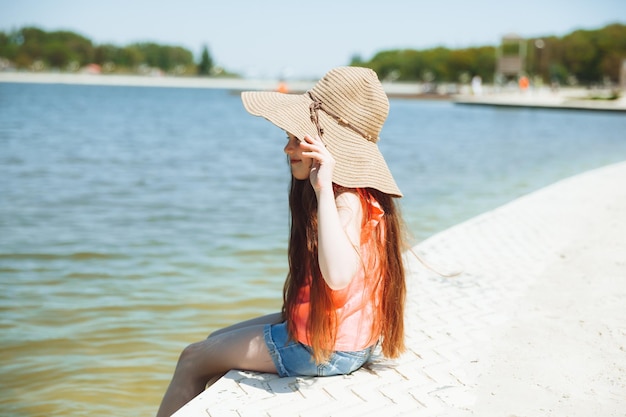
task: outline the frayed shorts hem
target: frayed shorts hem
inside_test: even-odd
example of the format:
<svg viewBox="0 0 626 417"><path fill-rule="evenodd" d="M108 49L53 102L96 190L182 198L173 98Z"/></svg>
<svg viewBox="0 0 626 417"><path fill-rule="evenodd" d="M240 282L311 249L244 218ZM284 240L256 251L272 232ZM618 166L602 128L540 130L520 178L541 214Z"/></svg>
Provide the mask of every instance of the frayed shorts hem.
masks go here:
<svg viewBox="0 0 626 417"><path fill-rule="evenodd" d="M359 351L335 351L326 363L317 365L313 357L311 347L297 341L290 340L288 335L286 322L276 324L269 324L264 327L264 338L278 374L280 377L301 376L323 376L344 375L352 373L364 365L371 357L374 346Z"/></svg>

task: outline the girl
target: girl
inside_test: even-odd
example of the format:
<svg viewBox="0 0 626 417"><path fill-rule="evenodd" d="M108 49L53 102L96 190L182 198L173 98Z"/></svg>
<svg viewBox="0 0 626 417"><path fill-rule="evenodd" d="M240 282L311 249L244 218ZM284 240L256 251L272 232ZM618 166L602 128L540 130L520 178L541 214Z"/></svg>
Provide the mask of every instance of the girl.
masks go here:
<svg viewBox="0 0 626 417"><path fill-rule="evenodd" d="M399 356L404 349L403 319L405 291L405 278L401 254L403 249L400 217L393 198L402 196L376 144L389 108L388 100L375 72L366 68L342 67L330 71L309 91L302 95L273 92L243 92L242 99L246 110L254 115L263 117L287 132L287 143L284 149L289 161L292 175L289 198L291 217L291 228L288 252L289 271L283 290L283 307L281 312L246 321L215 332L205 340L188 346L182 353L157 416L169 416L230 369L238 369L274 373L284 376L323 376L348 374L358 369L369 360L375 346L380 342L383 355L392 358Z"/></svg>

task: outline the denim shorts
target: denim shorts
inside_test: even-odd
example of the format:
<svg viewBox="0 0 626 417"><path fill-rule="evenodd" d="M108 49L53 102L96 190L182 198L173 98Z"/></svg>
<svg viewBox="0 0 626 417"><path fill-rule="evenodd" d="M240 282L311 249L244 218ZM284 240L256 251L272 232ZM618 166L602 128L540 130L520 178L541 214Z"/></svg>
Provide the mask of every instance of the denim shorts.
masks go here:
<svg viewBox="0 0 626 417"><path fill-rule="evenodd" d="M297 376L329 376L350 374L364 365L372 356L373 346L360 351L353 352L343 351L335 351L331 356L328 362L318 365L314 361L311 348L305 344L289 339L286 322L276 324L266 325L264 329L265 341L278 373L280 377Z"/></svg>

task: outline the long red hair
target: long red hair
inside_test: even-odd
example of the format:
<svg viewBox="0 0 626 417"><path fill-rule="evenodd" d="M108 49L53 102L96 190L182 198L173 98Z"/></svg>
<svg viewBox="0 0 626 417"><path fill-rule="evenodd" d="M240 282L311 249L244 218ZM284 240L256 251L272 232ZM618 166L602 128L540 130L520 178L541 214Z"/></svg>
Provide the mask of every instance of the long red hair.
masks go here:
<svg viewBox="0 0 626 417"><path fill-rule="evenodd" d="M290 338L295 339L296 329L290 319L293 315L297 306L299 290L310 281L310 313L307 325L307 330L314 357L317 363L323 363L331 356L336 336L336 316L329 289L321 274L318 262L317 241L317 199L309 180L298 180L292 177L289 198L291 217L291 226L288 252L289 270L283 291L283 316L287 321ZM380 283L383 287L378 319L372 328L380 331L383 355L390 358L398 357L404 350L404 309L406 289L402 253L404 249L400 216L392 196L368 187L367 189L339 189L339 192L356 192L361 199L363 210L363 226L371 219L372 215L369 199L377 200L384 212L383 219L376 228L371 242L375 259L379 266L377 270L383 274Z"/></svg>

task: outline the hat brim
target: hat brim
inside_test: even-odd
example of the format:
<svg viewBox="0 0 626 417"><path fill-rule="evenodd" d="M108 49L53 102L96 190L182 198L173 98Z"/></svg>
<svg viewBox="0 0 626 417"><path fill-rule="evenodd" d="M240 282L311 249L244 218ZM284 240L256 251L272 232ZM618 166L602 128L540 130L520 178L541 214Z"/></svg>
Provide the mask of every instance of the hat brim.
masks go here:
<svg viewBox="0 0 626 417"><path fill-rule="evenodd" d="M333 182L341 186L351 188L366 188L371 187L396 197L403 197L376 143L367 140L352 130L338 123L323 111L318 111L318 119L323 131L322 141L335 159L336 163L333 172ZM245 108L250 114L264 118L283 130L301 139L306 135L313 137L317 136L317 130L310 118L310 112L309 107L312 101L308 94L287 94L276 92L253 91L242 93L242 101Z"/></svg>

